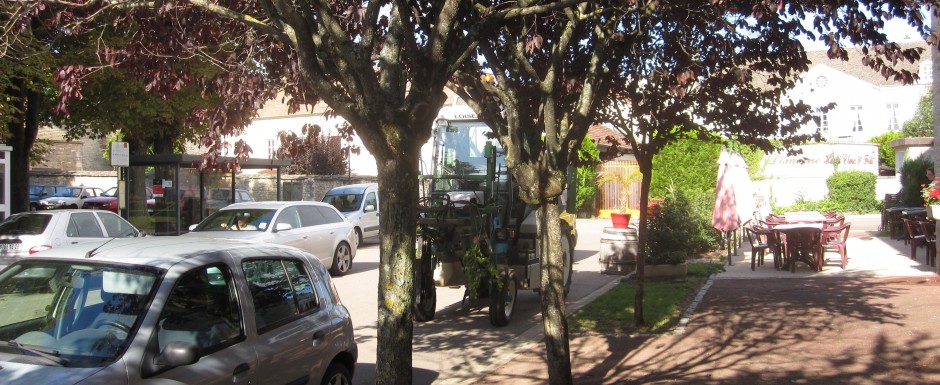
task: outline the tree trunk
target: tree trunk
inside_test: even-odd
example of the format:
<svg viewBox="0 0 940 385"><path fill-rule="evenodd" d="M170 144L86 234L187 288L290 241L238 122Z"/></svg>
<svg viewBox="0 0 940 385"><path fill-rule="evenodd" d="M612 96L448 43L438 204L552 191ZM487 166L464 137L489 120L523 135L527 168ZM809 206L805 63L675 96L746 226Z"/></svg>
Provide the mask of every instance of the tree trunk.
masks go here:
<svg viewBox="0 0 940 385"><path fill-rule="evenodd" d="M29 184L30 152L38 134L42 96L38 91L25 89L26 82L21 80L19 90L26 90L20 93L25 108L21 109L26 113L9 126L10 136L7 143L13 148L10 157L10 180L17 183L11 183L10 200L10 214L29 211Z"/></svg>
<svg viewBox="0 0 940 385"><path fill-rule="evenodd" d="M649 202L649 194L652 172L652 159L643 159L638 153L637 158L639 169L642 174L639 214L638 243L638 251L636 271L636 281L634 322L636 326L641 326L645 325L645 318L643 310L644 304L645 260L648 253L647 251Z"/></svg>
<svg viewBox="0 0 940 385"><path fill-rule="evenodd" d="M377 343L376 384L395 384L410 385L412 381L412 342L414 319L412 311L415 273L414 264L417 219L416 210L419 196L418 181L418 151L402 151L398 156L387 159L377 159L379 192L381 196L380 209L382 216L380 223L380 264L379 273Z"/></svg>
<svg viewBox="0 0 940 385"><path fill-rule="evenodd" d="M540 259L541 287L540 300L545 338L545 342L549 373L549 384L562 385L572 384L572 379L567 319L565 315L564 268L559 211L559 207L555 200L550 201L539 206L537 210L537 230L541 237L538 243Z"/></svg>

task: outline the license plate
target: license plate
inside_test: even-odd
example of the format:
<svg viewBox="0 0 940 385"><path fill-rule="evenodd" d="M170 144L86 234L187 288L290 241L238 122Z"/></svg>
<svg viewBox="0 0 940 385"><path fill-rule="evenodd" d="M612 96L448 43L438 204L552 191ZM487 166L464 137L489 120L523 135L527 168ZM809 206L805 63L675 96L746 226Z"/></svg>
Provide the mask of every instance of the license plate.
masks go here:
<svg viewBox="0 0 940 385"><path fill-rule="evenodd" d="M0 244L0 251L18 251L20 246L20 244Z"/></svg>

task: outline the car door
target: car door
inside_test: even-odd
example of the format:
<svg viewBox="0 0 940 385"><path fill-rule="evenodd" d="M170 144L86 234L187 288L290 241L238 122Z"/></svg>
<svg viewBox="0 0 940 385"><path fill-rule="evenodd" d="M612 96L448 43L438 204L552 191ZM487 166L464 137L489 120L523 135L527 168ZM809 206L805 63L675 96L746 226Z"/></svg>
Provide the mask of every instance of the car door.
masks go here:
<svg viewBox="0 0 940 385"><path fill-rule="evenodd" d="M334 235L331 226L327 226L327 221L315 205L304 205L299 207L304 228L309 235L309 246L312 253L316 256L328 267L332 266L332 261L335 248Z"/></svg>
<svg viewBox="0 0 940 385"><path fill-rule="evenodd" d="M264 379L264 383L277 384L292 384L320 383L320 378L333 356L328 340L333 337L329 312L320 305L328 302L320 300L319 282L301 259L289 258L267 258L263 259L249 259L242 261L242 268L249 286L254 310L255 327L258 335L253 348L258 352L259 362L256 378Z"/></svg>
<svg viewBox="0 0 940 385"><path fill-rule="evenodd" d="M377 236L379 231L379 204L376 191L367 193L364 199L361 219L360 220L360 225L363 233L363 237L370 237Z"/></svg>
<svg viewBox="0 0 940 385"><path fill-rule="evenodd" d="M306 230L302 228L302 223L299 210L296 206L290 206L283 209L279 212L274 220L271 232L272 238L271 242L273 243L291 246L310 252L309 236ZM284 230L278 230L279 226L283 227L285 224L290 226L290 229Z"/></svg>
<svg viewBox="0 0 940 385"><path fill-rule="evenodd" d="M68 218L66 222L65 234L64 238L59 238L59 242L53 241L53 246L59 246L65 244L74 244L92 241L100 240L106 236L101 224L94 212L72 212L67 214Z"/></svg>
<svg viewBox="0 0 940 385"><path fill-rule="evenodd" d="M162 353L168 344L175 341L197 345L199 358L197 362L173 368L164 368L148 365L152 362L158 362L156 353L150 353L143 358L141 372L145 383L179 383L205 385L268 383L257 379L256 374L258 370L257 356L244 328L243 313L230 265L223 263L215 263L196 267L180 275L167 297L151 335L149 351Z"/></svg>

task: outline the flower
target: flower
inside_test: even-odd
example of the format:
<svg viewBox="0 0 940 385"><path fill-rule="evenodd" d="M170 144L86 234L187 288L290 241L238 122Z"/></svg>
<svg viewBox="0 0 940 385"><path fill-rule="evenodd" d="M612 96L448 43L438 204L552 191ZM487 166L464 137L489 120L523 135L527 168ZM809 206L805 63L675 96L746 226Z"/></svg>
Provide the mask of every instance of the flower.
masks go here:
<svg viewBox="0 0 940 385"><path fill-rule="evenodd" d="M936 205L940 205L940 187L935 183L930 183L928 184L922 184L921 194L924 200L926 206Z"/></svg>

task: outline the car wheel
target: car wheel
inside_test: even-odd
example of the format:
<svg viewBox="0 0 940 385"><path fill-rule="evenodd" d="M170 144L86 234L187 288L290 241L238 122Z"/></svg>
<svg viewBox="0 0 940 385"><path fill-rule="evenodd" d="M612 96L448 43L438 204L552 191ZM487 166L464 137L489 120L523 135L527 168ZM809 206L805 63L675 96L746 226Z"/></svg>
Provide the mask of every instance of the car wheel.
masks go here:
<svg viewBox="0 0 940 385"><path fill-rule="evenodd" d="M351 269L352 259L352 255L350 247L346 242L341 242L335 251L330 271L333 275L338 276L344 275Z"/></svg>
<svg viewBox="0 0 940 385"><path fill-rule="evenodd" d="M360 228L356 227L355 230L357 238L357 247L362 245L363 243L363 236L362 232Z"/></svg>
<svg viewBox="0 0 940 385"><path fill-rule="evenodd" d="M324 385L348 385L352 384L350 370L344 365L337 362L333 362L328 367L321 384Z"/></svg>

